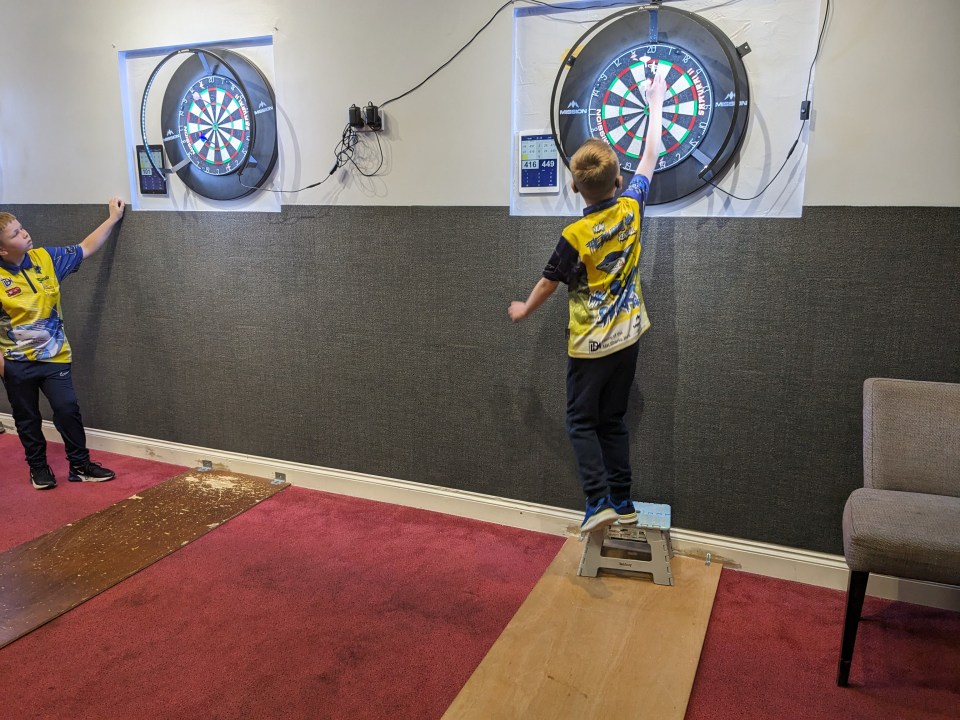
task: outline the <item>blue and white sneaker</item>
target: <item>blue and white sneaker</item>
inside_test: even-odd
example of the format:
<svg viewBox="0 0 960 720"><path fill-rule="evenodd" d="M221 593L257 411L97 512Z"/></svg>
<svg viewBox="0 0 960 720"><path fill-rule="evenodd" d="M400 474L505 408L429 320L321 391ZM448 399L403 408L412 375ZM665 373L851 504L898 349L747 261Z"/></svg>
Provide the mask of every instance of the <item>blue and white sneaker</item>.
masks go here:
<svg viewBox="0 0 960 720"><path fill-rule="evenodd" d="M589 533L613 524L618 521L618 514L611 506L608 497L604 497L593 503L587 501L585 514L580 529L581 534Z"/></svg>
<svg viewBox="0 0 960 720"><path fill-rule="evenodd" d="M635 506L632 500L628 498L618 501L614 501L612 497L608 497L608 502L618 515L618 522L622 524L633 524L637 522L638 518Z"/></svg>

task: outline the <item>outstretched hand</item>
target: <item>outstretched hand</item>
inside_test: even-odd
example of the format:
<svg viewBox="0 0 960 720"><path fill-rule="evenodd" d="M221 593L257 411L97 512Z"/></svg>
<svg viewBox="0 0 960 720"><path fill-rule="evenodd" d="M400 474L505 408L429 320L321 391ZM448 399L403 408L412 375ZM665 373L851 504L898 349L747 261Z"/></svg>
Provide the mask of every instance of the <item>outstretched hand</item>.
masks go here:
<svg viewBox="0 0 960 720"><path fill-rule="evenodd" d="M662 105L666 92L666 83L664 78L659 72L654 74L647 91L647 100L650 105Z"/></svg>
<svg viewBox="0 0 960 720"><path fill-rule="evenodd" d="M120 197L113 197L108 202L108 209L110 217L114 221L118 220L124 215L125 203Z"/></svg>
<svg viewBox="0 0 960 720"><path fill-rule="evenodd" d="M101 223L98 227L79 243L81 249L83 254L83 258L87 258L99 250L110 235L123 215L125 206L125 202L120 197L113 197L108 202L109 217Z"/></svg>

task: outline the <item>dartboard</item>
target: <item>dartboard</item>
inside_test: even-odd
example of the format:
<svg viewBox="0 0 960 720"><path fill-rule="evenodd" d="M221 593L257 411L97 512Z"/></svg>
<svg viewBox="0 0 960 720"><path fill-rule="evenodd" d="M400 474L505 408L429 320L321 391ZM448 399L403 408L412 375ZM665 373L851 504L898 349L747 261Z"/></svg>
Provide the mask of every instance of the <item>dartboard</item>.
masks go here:
<svg viewBox="0 0 960 720"><path fill-rule="evenodd" d="M179 141L191 162L203 172L213 175L224 175L237 169L248 155L251 137L250 114L246 98L241 88L230 78L220 75L209 75L201 78L188 88L180 102L177 117L179 125Z"/></svg>
<svg viewBox="0 0 960 720"><path fill-rule="evenodd" d="M147 97L153 81L164 64L173 57L185 53L190 55L174 72L165 90L161 108L161 128L163 142L173 170L188 188L203 196L217 200L236 199L252 193L266 182L276 163L278 154L275 97L269 82L252 62L239 53L223 48L183 48L165 57L153 72L145 89L141 113L142 134L145 138Z"/></svg>
<svg viewBox="0 0 960 720"><path fill-rule="evenodd" d="M615 150L624 173L633 174L643 154L649 111L646 95L647 82L655 73L665 78L667 90L663 106L663 128L658 143L659 156L648 202L654 204L670 202L689 195L720 176L731 166L745 134L750 101L746 70L741 57L750 50L745 44L738 48L720 29L699 15L671 8L643 7L618 12L592 26L569 51L556 78L551 109L554 138L566 163L582 142L591 137L602 138Z"/></svg>

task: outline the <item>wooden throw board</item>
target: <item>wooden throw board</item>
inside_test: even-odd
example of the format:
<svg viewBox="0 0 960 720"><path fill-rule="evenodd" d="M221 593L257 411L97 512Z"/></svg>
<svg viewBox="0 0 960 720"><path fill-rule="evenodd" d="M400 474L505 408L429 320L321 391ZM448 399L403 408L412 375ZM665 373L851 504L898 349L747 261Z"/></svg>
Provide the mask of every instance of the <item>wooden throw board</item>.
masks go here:
<svg viewBox="0 0 960 720"><path fill-rule="evenodd" d="M288 486L260 478L212 469L187 472L160 483L112 506L0 554L0 648L66 612L205 534Z"/></svg>
<svg viewBox="0 0 960 720"><path fill-rule="evenodd" d="M719 580L721 566L690 558L673 557L674 586L656 585L649 578L600 575L594 578L576 575L583 546L574 538L570 538L444 715L445 720L467 720L631 718L658 720L683 720Z"/></svg>

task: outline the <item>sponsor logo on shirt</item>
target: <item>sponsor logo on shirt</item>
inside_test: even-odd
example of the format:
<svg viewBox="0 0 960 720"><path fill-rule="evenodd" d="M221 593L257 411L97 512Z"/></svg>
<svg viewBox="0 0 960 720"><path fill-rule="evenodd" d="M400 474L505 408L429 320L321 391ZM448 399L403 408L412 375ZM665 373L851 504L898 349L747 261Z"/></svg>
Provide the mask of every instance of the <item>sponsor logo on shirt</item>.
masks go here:
<svg viewBox="0 0 960 720"><path fill-rule="evenodd" d="M21 288L17 287L12 287L6 290L6 296L13 297L21 293Z"/></svg>

